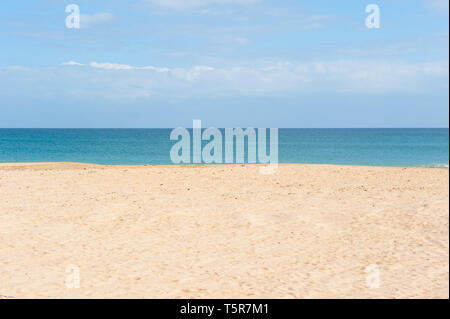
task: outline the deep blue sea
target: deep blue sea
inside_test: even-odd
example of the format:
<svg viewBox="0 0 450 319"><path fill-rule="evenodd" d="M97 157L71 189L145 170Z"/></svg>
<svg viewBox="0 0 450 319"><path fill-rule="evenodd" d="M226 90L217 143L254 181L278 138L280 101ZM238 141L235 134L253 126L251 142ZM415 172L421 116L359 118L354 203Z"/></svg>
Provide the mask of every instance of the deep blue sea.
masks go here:
<svg viewBox="0 0 450 319"><path fill-rule="evenodd" d="M279 129L279 163L307 163L357 165L392 166L449 167L449 129ZM125 164L129 165L150 164L173 164L170 158L170 149L177 142L169 140L171 129L0 129L0 162L75 162L105 164Z"/></svg>

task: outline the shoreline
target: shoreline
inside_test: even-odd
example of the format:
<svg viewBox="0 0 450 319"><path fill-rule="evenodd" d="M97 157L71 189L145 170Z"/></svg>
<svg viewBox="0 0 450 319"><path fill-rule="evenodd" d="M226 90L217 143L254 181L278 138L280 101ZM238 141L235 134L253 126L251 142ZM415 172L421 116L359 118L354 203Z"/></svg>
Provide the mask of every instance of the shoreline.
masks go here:
<svg viewBox="0 0 450 319"><path fill-rule="evenodd" d="M48 166L52 168L83 168L108 167L112 168L117 167L141 168L148 167L224 167L228 166L232 167L237 166L255 167L268 166L268 164L258 164L260 163L252 164L247 163L219 164L206 164L202 163L198 164L124 164L98 164L94 163L72 162L0 162L0 168L5 167L22 167L27 168L35 166L40 167ZM277 166L312 166L335 167L355 167L378 168L390 168L413 169L449 169L448 164L435 164L438 165L447 165L447 167L443 166L442 167L426 166L383 166L365 165L343 164L333 164L301 163L278 163Z"/></svg>

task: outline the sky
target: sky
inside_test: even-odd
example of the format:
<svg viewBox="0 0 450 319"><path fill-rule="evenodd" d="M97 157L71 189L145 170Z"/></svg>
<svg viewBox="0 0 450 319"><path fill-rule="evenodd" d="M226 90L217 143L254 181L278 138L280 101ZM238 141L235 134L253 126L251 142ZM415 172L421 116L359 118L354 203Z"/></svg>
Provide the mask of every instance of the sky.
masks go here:
<svg viewBox="0 0 450 319"><path fill-rule="evenodd" d="M300 0L109 0L30 0L26 1L4 0L0 4L0 128L115 128L192 127L192 120L201 120L204 127L303 127L307 128L376 127L449 127L449 0L350 0L346 1ZM80 28L66 28L66 7L75 3L81 11ZM380 28L366 27L366 6L374 3L380 8Z"/></svg>

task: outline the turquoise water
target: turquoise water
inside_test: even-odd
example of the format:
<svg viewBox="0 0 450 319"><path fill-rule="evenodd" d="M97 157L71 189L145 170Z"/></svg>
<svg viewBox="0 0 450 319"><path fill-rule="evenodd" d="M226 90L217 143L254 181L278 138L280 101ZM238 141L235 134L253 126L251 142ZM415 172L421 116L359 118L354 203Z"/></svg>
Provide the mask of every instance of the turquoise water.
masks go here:
<svg viewBox="0 0 450 319"><path fill-rule="evenodd" d="M449 129L279 129L279 163L307 163L357 165L449 167ZM0 162L76 162L106 164L172 164L170 157L170 149L176 142L169 139L171 129L0 129Z"/></svg>

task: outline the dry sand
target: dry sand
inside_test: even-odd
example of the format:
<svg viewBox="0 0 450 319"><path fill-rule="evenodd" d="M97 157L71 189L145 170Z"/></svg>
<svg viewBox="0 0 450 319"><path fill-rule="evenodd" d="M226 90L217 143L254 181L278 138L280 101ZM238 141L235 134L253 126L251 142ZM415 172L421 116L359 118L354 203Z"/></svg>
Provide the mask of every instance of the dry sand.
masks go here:
<svg viewBox="0 0 450 319"><path fill-rule="evenodd" d="M320 165L281 165L275 175L259 175L258 166L144 166L138 167L62 164L0 164L0 298L95 298L256 298L449 298L449 169L359 167ZM66 288L66 267L72 264L80 269L80 288ZM380 277L380 288L367 288L366 277L375 273L365 273L368 265L377 265Z"/></svg>

